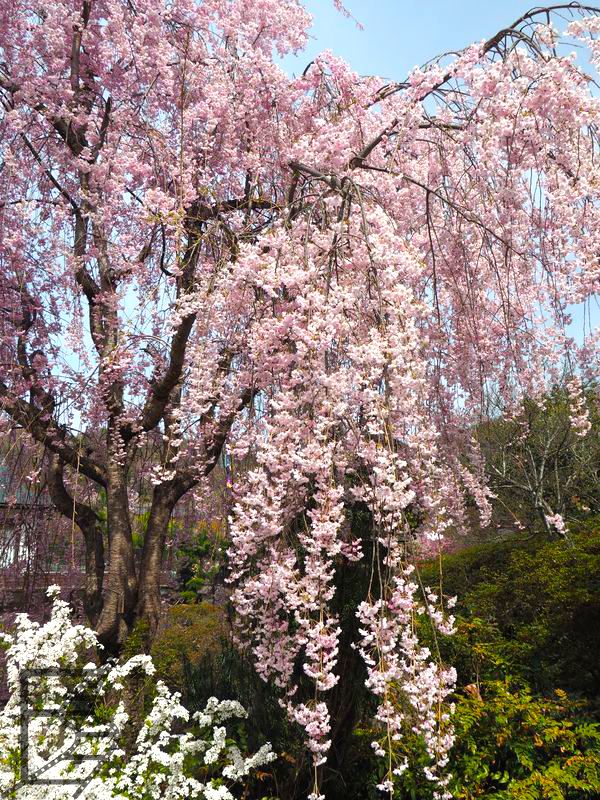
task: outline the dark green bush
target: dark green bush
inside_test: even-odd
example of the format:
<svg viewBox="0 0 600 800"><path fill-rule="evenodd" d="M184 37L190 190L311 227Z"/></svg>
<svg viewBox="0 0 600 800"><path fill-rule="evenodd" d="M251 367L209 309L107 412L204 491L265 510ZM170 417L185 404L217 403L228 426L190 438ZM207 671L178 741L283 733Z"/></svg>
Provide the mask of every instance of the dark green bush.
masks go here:
<svg viewBox="0 0 600 800"><path fill-rule="evenodd" d="M458 597L457 609L461 619L458 636L447 645L454 651L448 657L458 667L460 680L465 684L475 681L480 677L502 678L502 668L527 680L535 691L549 694L557 687L584 699L590 707L600 710L600 531L596 529L575 534L570 540L546 542L532 541L521 544L513 542L473 548L443 560L443 590ZM439 580L439 565L431 563L422 567L423 581L435 583ZM495 668L494 659L499 662L500 672Z"/></svg>

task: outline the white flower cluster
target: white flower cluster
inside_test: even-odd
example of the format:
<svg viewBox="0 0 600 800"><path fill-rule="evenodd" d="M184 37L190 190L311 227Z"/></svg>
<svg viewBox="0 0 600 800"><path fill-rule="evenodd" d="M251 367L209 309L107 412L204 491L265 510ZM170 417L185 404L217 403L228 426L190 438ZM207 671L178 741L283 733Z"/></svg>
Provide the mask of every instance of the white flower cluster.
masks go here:
<svg viewBox="0 0 600 800"><path fill-rule="evenodd" d="M88 649L100 647L93 630L71 624L69 605L59 599L59 587L50 587L49 594L53 599L51 619L43 626L19 614L14 635L1 634L6 648L9 700L0 714L0 797L15 800L70 800L76 796L86 800L234 800L228 785L249 775L252 770L276 758L268 742L253 755L246 758L228 737L224 723L229 719L247 717L240 703L211 698L203 711L192 715L181 705L179 693L173 693L159 680L151 709L134 736L134 743L127 753L122 749L123 734L131 723L124 699L128 681L136 675L152 675L156 670L149 655L136 655L123 664L110 664L99 670L92 662L81 667L82 657ZM26 722L27 736L23 737L22 721Z"/></svg>

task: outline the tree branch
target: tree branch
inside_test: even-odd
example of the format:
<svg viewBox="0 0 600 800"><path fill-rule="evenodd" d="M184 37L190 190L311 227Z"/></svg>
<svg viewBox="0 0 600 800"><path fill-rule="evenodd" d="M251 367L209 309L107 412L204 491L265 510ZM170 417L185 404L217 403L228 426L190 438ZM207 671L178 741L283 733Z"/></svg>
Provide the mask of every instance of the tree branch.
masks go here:
<svg viewBox="0 0 600 800"><path fill-rule="evenodd" d="M101 486L106 486L106 477L104 467L86 455L81 454L76 443L68 440L67 430L33 404L15 396L4 382L0 380L0 408L5 412L16 422L28 431L35 440L44 445L52 452L59 456L72 467Z"/></svg>

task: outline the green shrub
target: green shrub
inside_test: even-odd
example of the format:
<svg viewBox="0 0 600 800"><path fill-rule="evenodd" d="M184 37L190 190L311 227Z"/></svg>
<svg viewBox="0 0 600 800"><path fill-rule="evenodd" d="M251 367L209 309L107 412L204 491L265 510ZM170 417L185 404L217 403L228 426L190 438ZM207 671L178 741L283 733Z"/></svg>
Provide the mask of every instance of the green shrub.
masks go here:
<svg viewBox="0 0 600 800"><path fill-rule="evenodd" d="M227 542L225 535L218 521L200 521L195 527L192 537L178 548L177 555L180 565L178 573L179 593L186 604L200 602L203 594L211 587L215 589L215 581L223 572Z"/></svg>
<svg viewBox="0 0 600 800"><path fill-rule="evenodd" d="M456 665L463 685L485 678L501 678L506 671L520 676L529 682L535 691L551 694L556 686L587 700L590 706L600 710L600 530L595 526L592 531L575 534L571 541L531 542L520 544L513 542L473 548L443 559L443 584L445 593L458 595L459 628L457 637L448 643L448 660ZM430 562L422 567L423 581L436 585L439 580L439 566Z"/></svg>
<svg viewBox="0 0 600 800"><path fill-rule="evenodd" d="M451 769L453 773L452 791L456 798L467 800L483 797L498 800L568 800L600 796L600 726L589 721L582 713L583 708L558 689L552 698L535 697L527 686L508 678L504 681L488 681L478 687L473 684L465 688L458 698L454 720L456 728L456 744L452 753Z"/></svg>
<svg viewBox="0 0 600 800"><path fill-rule="evenodd" d="M195 666L218 658L227 629L224 610L207 602L197 604L188 605L182 604L173 606L168 609L158 634L152 645L151 652L157 671L157 677L163 680L172 688L185 692L184 672L187 664Z"/></svg>

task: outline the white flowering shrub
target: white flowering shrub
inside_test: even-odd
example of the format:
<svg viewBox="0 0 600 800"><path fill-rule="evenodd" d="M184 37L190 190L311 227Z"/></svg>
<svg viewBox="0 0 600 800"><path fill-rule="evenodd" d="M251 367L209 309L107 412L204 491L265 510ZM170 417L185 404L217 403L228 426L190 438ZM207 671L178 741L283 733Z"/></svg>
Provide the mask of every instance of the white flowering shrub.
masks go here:
<svg viewBox="0 0 600 800"><path fill-rule="evenodd" d="M192 715L180 704L180 694L171 692L165 684L157 680L150 710L137 725L128 711L128 688L156 672L150 656L136 655L123 664L108 664L100 670L92 663L84 664L86 650L99 647L95 633L82 625L71 625L69 605L59 599L57 586L48 589L53 601L51 619L41 626L24 614L17 617L15 634L1 634L5 646L9 700L0 714L0 798L19 800L106 800L114 798L123 800L230 800L232 784L247 777L252 771L276 758L268 742L253 755L246 757L227 735L227 721L247 716L239 702L210 699L204 711Z"/></svg>

